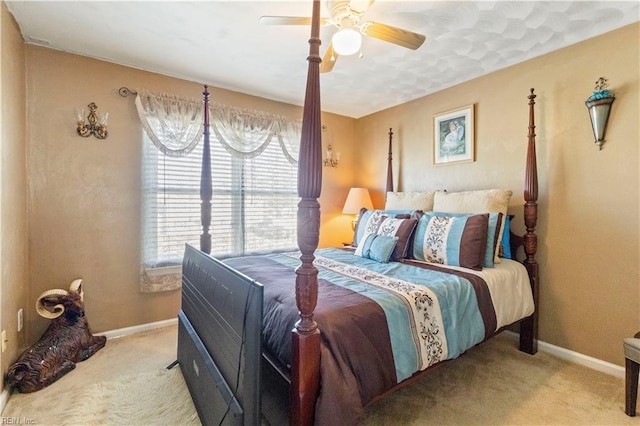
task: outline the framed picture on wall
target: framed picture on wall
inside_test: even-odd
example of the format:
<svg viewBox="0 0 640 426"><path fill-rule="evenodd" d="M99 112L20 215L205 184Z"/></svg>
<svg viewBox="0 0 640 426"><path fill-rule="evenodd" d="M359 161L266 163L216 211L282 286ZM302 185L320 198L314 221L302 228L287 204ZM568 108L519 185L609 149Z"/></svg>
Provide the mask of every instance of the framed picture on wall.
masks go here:
<svg viewBox="0 0 640 426"><path fill-rule="evenodd" d="M434 164L444 164L462 162L471 162L475 161L474 145L474 104L457 109L438 114L434 116L434 145L433 160Z"/></svg>

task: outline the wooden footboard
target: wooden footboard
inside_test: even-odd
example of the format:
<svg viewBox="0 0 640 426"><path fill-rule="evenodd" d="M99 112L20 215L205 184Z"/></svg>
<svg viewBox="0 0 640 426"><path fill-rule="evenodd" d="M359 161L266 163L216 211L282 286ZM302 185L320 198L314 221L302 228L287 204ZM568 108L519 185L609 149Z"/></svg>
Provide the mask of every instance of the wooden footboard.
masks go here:
<svg viewBox="0 0 640 426"><path fill-rule="evenodd" d="M183 264L182 308L179 314L178 361L200 418L203 424L246 425L259 425L261 421L261 370L263 299L263 289L260 284L187 244Z"/></svg>

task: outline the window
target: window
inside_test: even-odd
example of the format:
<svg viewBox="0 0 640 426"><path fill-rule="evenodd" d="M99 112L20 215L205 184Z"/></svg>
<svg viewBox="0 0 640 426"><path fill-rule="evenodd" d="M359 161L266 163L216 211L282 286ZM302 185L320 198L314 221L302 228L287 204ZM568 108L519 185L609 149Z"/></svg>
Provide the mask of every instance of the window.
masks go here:
<svg viewBox="0 0 640 426"><path fill-rule="evenodd" d="M297 193L297 168L287 160L276 138L271 141L266 149L256 157L243 159L232 155L224 149L213 133L210 138L213 193L210 233L212 237L212 255L219 257L247 254L278 249L296 249L297 204L299 200ZM185 157L169 157L160 152L145 135L143 154L143 263L148 267L159 267L181 264L185 242L198 248L202 229L200 215L201 200L199 195L202 148L202 142Z"/></svg>

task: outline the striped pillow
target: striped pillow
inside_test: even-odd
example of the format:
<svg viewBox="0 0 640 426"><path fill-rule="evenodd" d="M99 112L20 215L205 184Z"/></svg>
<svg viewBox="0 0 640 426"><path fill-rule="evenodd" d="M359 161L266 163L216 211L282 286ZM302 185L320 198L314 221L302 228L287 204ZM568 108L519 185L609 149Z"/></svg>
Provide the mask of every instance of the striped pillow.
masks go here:
<svg viewBox="0 0 640 426"><path fill-rule="evenodd" d="M482 270L487 244L487 238L489 214L447 216L427 211L420 219L417 226L413 247L413 257L418 260L446 265L459 266L475 270Z"/></svg>
<svg viewBox="0 0 640 426"><path fill-rule="evenodd" d="M494 268L494 258L498 253L495 252L497 246L499 246L498 241L499 230L502 225L503 217L502 213L489 213L486 243L486 248L482 267ZM466 217L473 214L441 212L433 212L439 216L456 217Z"/></svg>
<svg viewBox="0 0 640 426"><path fill-rule="evenodd" d="M501 212L506 217L512 192L511 190L497 189L490 189L488 190L482 190L455 192L438 191L434 195L434 202L433 211L437 211L480 214ZM502 224L499 230L494 253L494 263L500 263L498 246L504 232L504 224Z"/></svg>

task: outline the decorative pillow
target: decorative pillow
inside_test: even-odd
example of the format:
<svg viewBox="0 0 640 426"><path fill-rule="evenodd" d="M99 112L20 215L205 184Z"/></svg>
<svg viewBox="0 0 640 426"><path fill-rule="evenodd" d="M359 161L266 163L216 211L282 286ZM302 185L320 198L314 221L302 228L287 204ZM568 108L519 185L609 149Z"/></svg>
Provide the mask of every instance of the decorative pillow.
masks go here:
<svg viewBox="0 0 640 426"><path fill-rule="evenodd" d="M387 192L386 199L385 209L389 210L398 209L407 209L427 211L432 211L433 209L434 197L435 191L429 192Z"/></svg>
<svg viewBox="0 0 640 426"><path fill-rule="evenodd" d="M431 212L426 212L420 219L417 226L413 247L413 257L418 260L454 266L459 266L475 270L481 270L487 246L487 234L489 214L450 216L446 216Z"/></svg>
<svg viewBox="0 0 640 426"><path fill-rule="evenodd" d="M398 241L392 254L391 260L396 261L400 261L406 257L409 247L409 242L418 220L413 218L409 218L407 214L399 214L395 217L391 217L387 216L380 211L375 211L369 218L362 228L362 235L359 239L355 254L361 255L362 251L361 245L370 234L398 237ZM360 233L360 227L359 225L356 234Z"/></svg>
<svg viewBox="0 0 640 426"><path fill-rule="evenodd" d="M489 190L483 190L456 192L436 192L434 196L434 211L458 213L495 213L499 212L506 216L510 198L513 191L500 189L491 189ZM504 224L502 224L499 231L494 252L494 262L499 264L500 260L498 254L498 245L501 241L504 230Z"/></svg>
<svg viewBox="0 0 640 426"><path fill-rule="evenodd" d="M501 247L502 249L500 255L505 258L511 259L512 257L511 249L510 244L510 218L509 214L505 218L504 230L502 236Z"/></svg>
<svg viewBox="0 0 640 426"><path fill-rule="evenodd" d="M375 234L371 234L367 235L363 242L359 246L355 254L367 258L383 263L388 263L399 239L398 237L393 237Z"/></svg>
<svg viewBox="0 0 640 426"><path fill-rule="evenodd" d="M498 238L498 233L503 219L502 213L489 213L485 255L483 261L483 267L494 268L494 257L500 253L494 252L500 246ZM438 212L433 212L439 216L456 217L465 217L470 215L468 214L460 213Z"/></svg>
<svg viewBox="0 0 640 426"><path fill-rule="evenodd" d="M413 210L369 210L365 208L362 208L359 213L358 220L355 227L352 245L353 247L357 247L360 240L362 240L363 236L378 229L380 222L386 217L405 218L409 218L413 212Z"/></svg>

